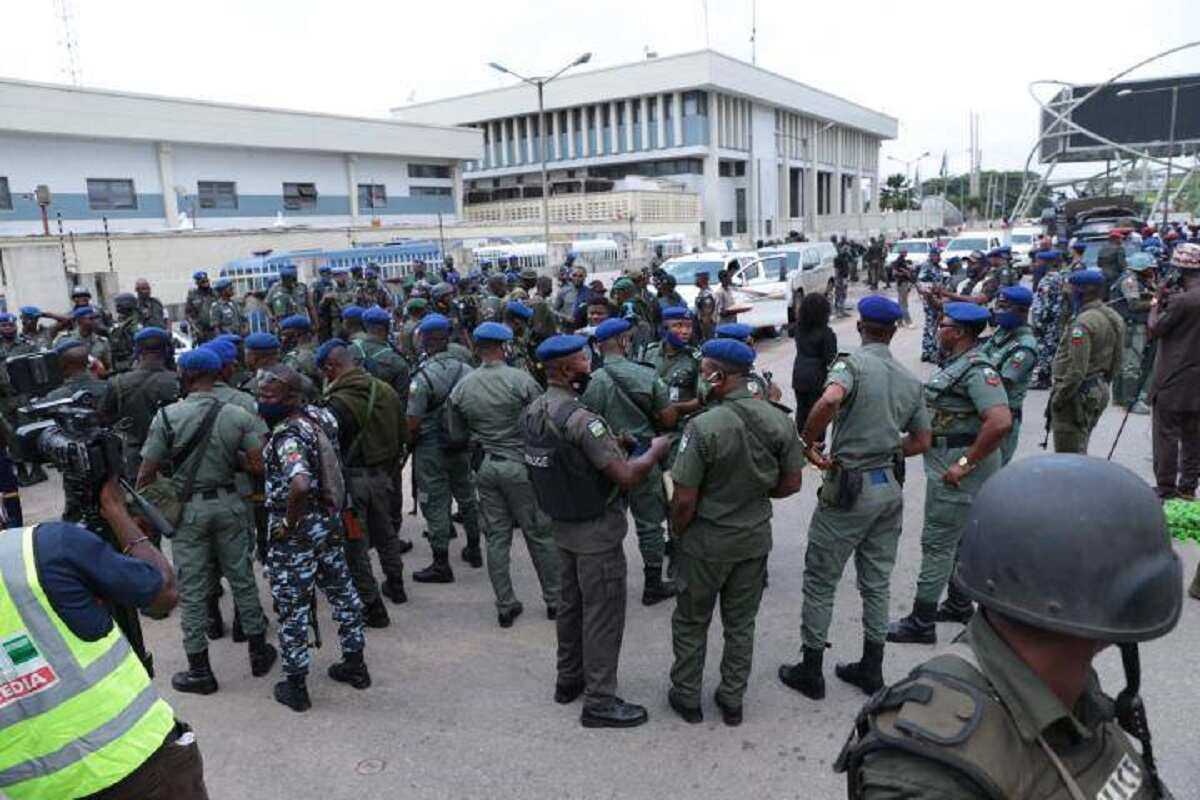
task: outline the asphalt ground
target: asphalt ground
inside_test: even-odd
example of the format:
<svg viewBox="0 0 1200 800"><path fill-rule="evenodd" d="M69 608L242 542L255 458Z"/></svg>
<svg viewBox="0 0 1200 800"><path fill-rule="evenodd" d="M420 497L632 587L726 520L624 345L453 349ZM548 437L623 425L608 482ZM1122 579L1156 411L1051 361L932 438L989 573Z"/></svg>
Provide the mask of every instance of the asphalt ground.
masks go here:
<svg viewBox="0 0 1200 800"><path fill-rule="evenodd" d="M431 586L406 582L410 599L406 606L389 605L393 625L387 630L369 630L366 657L374 682L362 692L328 680L324 670L339 656L328 604L320 601L325 647L315 652L309 683L314 708L298 715L270 698L279 667L264 679L251 677L245 647L225 639L212 643L210 653L221 691L205 698L172 691L169 675L186 667L176 613L164 621L142 621L159 670L155 682L178 716L194 725L204 758L212 798L411 798L726 798L731 797L844 798L846 784L830 768L865 697L832 675L833 662L859 658L862 614L850 563L839 586L826 664L828 695L824 702L812 702L778 683L777 666L797 659L804 549L819 479L810 468L799 494L776 503L770 577L757 624L755 660L741 728L725 728L710 697L717 681L721 639L719 619L711 627L703 725L687 725L667 707L671 602L648 608L640 605L641 563L631 525L625 544L629 565L629 601L620 675L620 695L649 707L650 723L633 730L585 730L578 724L580 705L560 706L553 703L555 632L544 614L532 566L518 535L513 554L513 580L526 612L510 630L499 629L486 570L470 568L460 560L461 535L451 553L457 583ZM1178 798L1200 797L1200 761L1196 757L1200 683L1200 603L1186 598L1183 618L1171 635L1143 647L1143 690L1161 773ZM908 613L919 568L924 478L919 462L910 462L902 537L893 582L892 617ZM1113 458L1151 481L1149 417L1131 416ZM759 368L774 373L790 404L791 342L761 342ZM1046 392L1030 392L1017 459L1038 454ZM888 647L884 677L896 681L935 651L931 646ZM35 520L55 517L62 496L56 482L25 491L27 513ZM892 350L921 378L932 370L919 362L920 327L899 331ZM430 560L419 517L407 516L401 535L417 543L406 562L419 570ZM1103 684L1112 696L1124 685L1118 654L1111 647L1095 661ZM1123 414L1110 408L1092 439L1091 454L1106 457ZM843 352L859 347L853 317L833 324ZM1180 546L1186 582L1200 562L1200 547ZM948 642L961 628L943 623L938 638ZM270 613L269 593L260 580L263 606ZM922 317L914 294L913 317L918 327ZM227 623L232 615L228 592L223 600Z"/></svg>

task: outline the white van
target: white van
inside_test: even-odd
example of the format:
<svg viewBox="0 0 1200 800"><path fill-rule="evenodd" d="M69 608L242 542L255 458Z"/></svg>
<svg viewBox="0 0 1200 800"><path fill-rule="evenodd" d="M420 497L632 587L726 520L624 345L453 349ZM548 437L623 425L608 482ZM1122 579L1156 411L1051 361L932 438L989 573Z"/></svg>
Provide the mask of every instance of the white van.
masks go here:
<svg viewBox="0 0 1200 800"><path fill-rule="evenodd" d="M962 232L953 238L942 251L942 263L954 256L964 259L973 251L979 251L985 255L990 249L1000 246L1000 240L997 232L989 230L984 231Z"/></svg>
<svg viewBox="0 0 1200 800"><path fill-rule="evenodd" d="M832 301L835 275L834 261L837 255L837 248L831 242L816 242L790 243L762 249L758 252L763 257L782 256L784 260L768 266L768 270L781 270L787 285L782 298L785 303L781 325L791 326L794 322L803 296L810 293L825 293Z"/></svg>
<svg viewBox="0 0 1200 800"><path fill-rule="evenodd" d="M775 332L787 323L788 291L785 254L748 251L709 251L684 255L663 262L662 269L676 279L676 289L690 308L694 308L698 290L695 285L696 273L708 272L711 289L719 285L717 272L733 268L732 283L735 306L748 306L749 310L738 313L738 321L749 325L757 331Z"/></svg>

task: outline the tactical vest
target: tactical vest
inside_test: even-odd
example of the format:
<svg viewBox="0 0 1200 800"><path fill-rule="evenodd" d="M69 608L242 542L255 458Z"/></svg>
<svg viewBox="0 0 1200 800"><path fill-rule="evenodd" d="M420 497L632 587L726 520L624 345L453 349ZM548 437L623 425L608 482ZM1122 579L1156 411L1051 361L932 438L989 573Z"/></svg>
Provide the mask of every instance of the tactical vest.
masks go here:
<svg viewBox="0 0 1200 800"><path fill-rule="evenodd" d="M875 694L859 713L850 736L834 764L834 771L848 774L848 798L862 798L861 769L868 754L889 749L911 753L964 775L979 788L982 797L998 800L1031 797L1035 786L1043 786L1048 772L1057 773L1056 787L1049 795L1038 794L1039 800L1141 800L1156 797L1154 782L1128 738L1110 723L1097 728L1096 735L1110 738L1114 744L1075 775L1042 737L1027 743L991 685L979 669L973 651L965 643L955 643L944 653L916 668L906 679Z"/></svg>
<svg viewBox="0 0 1200 800"><path fill-rule="evenodd" d="M158 695L146 671L117 626L97 641L85 641L74 634L54 611L36 572L32 527L0 534L0 743L0 796L14 800L71 797L94 794L126 778L159 748L175 725L173 711Z"/></svg>
<svg viewBox="0 0 1200 800"><path fill-rule="evenodd" d="M584 408L578 400L573 399L564 403L549 418L541 433L534 432L528 415L524 421L525 461L539 507L553 520L564 522L581 522L598 518L606 512L613 485L606 476L592 465L582 450L571 443L562 435L571 416Z"/></svg>
<svg viewBox="0 0 1200 800"><path fill-rule="evenodd" d="M925 387L925 399L932 416L933 435L942 435L949 432L947 428L951 423L974 420L976 433L981 424L977 411L973 407L960 409L949 406L958 405L950 399L954 388L975 367L992 367L992 361L977 348L964 355L933 375ZM969 405L969 401L962 401Z"/></svg>
<svg viewBox="0 0 1200 800"><path fill-rule="evenodd" d="M1026 329L1025 333L1014 337L1000 348L993 350L989 350L986 354L991 361L992 365L998 372L1002 370L1004 364L1020 350L1025 350L1032 360L1036 361L1038 353L1037 340ZM1009 396L1010 407L1020 409L1023 403L1024 395L1019 398L1014 398L1010 391ZM1013 399L1019 399L1021 402L1014 403Z"/></svg>

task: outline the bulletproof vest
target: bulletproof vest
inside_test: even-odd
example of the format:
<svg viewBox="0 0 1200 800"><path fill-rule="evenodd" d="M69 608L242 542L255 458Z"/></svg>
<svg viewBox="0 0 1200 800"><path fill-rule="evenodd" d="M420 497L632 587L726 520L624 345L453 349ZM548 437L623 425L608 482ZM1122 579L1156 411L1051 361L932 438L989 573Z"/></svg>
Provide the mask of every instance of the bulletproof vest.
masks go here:
<svg viewBox="0 0 1200 800"><path fill-rule="evenodd" d="M978 411L966 400L958 401L953 398L953 390L969 373L975 367L992 367L992 362L986 355L976 348L934 374L925 386L925 401L933 416L932 425L935 436L944 433L956 416L976 421L978 427Z"/></svg>
<svg viewBox="0 0 1200 800"><path fill-rule="evenodd" d="M859 713L852 731L833 768L848 775L848 798L862 798L861 769L868 754L886 750L900 750L929 760L964 775L977 786L981 797L997 800L1038 796L1039 800L1138 800L1155 797L1154 782L1128 738L1109 722L1095 732L1112 745L1075 774L1041 737L1026 743L1013 719L978 666L969 645L957 642L944 653L916 668L906 679L875 694Z"/></svg>
<svg viewBox="0 0 1200 800"><path fill-rule="evenodd" d="M534 430L528 415L524 420L525 461L539 507L553 520L564 522L581 522L598 518L605 513L613 486L606 476L592 465L582 450L569 442L562 434L571 416L584 408L578 400L573 399L562 404L553 414L540 432Z"/></svg>
<svg viewBox="0 0 1200 800"><path fill-rule="evenodd" d="M110 330L109 338L114 372L125 372L131 367L134 356L134 335L140 326L137 318L133 317L121 321Z"/></svg>

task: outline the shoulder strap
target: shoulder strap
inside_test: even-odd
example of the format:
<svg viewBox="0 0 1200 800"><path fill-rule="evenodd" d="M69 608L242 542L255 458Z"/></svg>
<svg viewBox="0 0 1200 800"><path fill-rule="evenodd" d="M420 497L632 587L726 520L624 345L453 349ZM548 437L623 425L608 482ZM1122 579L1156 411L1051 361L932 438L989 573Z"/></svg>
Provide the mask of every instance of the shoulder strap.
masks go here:
<svg viewBox="0 0 1200 800"><path fill-rule="evenodd" d="M378 380L372 377L369 386L367 406L366 412L358 427L356 434L347 451L346 460L350 461L357 455L374 409L377 394Z"/></svg>
<svg viewBox="0 0 1200 800"><path fill-rule="evenodd" d="M762 438L761 434L756 429L753 421L748 411L740 406L738 401L734 400L726 403L722 403L719 407L726 407L733 411L740 419L750 436L754 441L756 446L770 453L778 459L779 455L777 446L772 446Z"/></svg>
<svg viewBox="0 0 1200 800"><path fill-rule="evenodd" d="M178 501L185 506L191 499L194 489L194 485L200 464L212 438L209 434L224 403L218 400L214 400L201 423L195 434L189 442L189 446L194 447L197 440L199 441L199 448L189 464L184 477L184 482L178 496ZM181 467L183 463L181 459L180 463Z"/></svg>
<svg viewBox="0 0 1200 800"><path fill-rule="evenodd" d="M628 390L623 381L614 371L608 370L604 370L613 383L614 386L623 397L643 414L646 419L653 427L655 423L654 416L651 410L637 400L633 393Z"/></svg>

